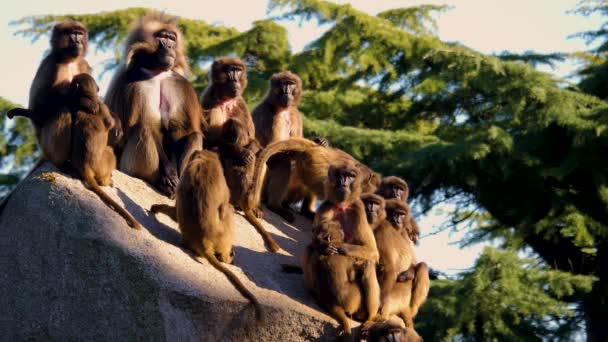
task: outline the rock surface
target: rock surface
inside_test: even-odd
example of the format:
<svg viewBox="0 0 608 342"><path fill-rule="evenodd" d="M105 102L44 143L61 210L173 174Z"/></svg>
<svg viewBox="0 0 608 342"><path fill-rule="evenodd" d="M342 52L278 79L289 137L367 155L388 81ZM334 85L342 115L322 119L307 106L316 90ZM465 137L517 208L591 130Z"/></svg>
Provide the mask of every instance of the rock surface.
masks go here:
<svg viewBox="0 0 608 342"><path fill-rule="evenodd" d="M266 309L266 325L255 327L253 309L220 272L211 267L206 261L198 262L180 246L180 236L176 223L164 215L152 216L147 211L153 203L172 203L143 182L116 171L113 175L115 188L104 188L112 197L127 208L146 228L140 232L130 229L122 218L76 180L60 173L51 164L45 164L19 185L0 215L0 258L3 270L0 274L0 322L1 340L73 340L220 341L288 341L333 340L337 332L336 322L318 309L305 289L301 275L282 273L280 263L298 264L305 245L309 240L309 222L300 216L294 226L286 224L277 216L266 210L266 226L283 249L279 254L267 253L260 235L237 213L234 265L228 266L259 299Z"/></svg>

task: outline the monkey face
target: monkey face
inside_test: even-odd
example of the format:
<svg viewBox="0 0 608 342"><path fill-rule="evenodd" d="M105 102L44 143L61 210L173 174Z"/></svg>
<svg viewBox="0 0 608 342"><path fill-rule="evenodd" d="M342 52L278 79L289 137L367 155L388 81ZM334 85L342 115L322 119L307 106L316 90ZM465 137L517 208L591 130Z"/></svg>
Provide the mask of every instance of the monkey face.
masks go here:
<svg viewBox="0 0 608 342"><path fill-rule="evenodd" d="M279 106L285 108L290 107L293 103L296 96L297 86L296 82L289 79L285 79L280 81L274 85L274 90L273 90L276 102Z"/></svg>
<svg viewBox="0 0 608 342"><path fill-rule="evenodd" d="M157 60L157 69L164 70L164 71L169 70L174 66L176 57L177 34L168 30L160 30L154 34L155 39L157 44L156 56Z"/></svg>
<svg viewBox="0 0 608 342"><path fill-rule="evenodd" d="M403 198L403 197L405 194L405 190L402 186L395 184L394 184L389 187L389 194L390 198L404 199Z"/></svg>
<svg viewBox="0 0 608 342"><path fill-rule="evenodd" d="M370 198L368 199L363 199L363 200L365 207L367 220L369 224L374 224L378 220L381 215L381 212L385 210L384 207L383 203L377 200Z"/></svg>
<svg viewBox="0 0 608 342"><path fill-rule="evenodd" d="M408 215L407 211L401 208L396 208L392 209L388 209L387 212L387 216L388 220L392 223L394 227L400 228L403 227L406 222L407 216Z"/></svg>
<svg viewBox="0 0 608 342"><path fill-rule="evenodd" d="M345 166L334 169L335 168L330 168L328 177L330 182L333 186L333 190L335 194L335 198L339 203L344 201L348 198L351 193L351 187L354 183L358 175L355 168L352 168L348 166Z"/></svg>
<svg viewBox="0 0 608 342"><path fill-rule="evenodd" d="M85 54L87 45L88 35L86 28L81 24L74 22L64 22L55 26L52 34L51 43L53 49L57 49L60 53L68 57L75 58Z"/></svg>
<svg viewBox="0 0 608 342"><path fill-rule="evenodd" d="M242 89L241 79L243 75L244 69L242 66L235 64L225 65L223 72L224 74L224 78L226 86L227 95L230 97L235 97L241 95Z"/></svg>

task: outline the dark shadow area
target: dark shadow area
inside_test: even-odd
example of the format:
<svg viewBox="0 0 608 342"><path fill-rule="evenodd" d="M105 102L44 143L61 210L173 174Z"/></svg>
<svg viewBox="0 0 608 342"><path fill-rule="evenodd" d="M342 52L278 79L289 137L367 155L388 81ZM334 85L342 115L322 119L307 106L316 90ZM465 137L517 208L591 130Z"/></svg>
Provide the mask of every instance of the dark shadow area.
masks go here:
<svg viewBox="0 0 608 342"><path fill-rule="evenodd" d="M235 254L235 258L233 264L238 267L244 272L248 279L254 283L257 287L278 292L288 296L288 297L305 305L319 310L319 307L315 305L315 301L308 292L305 286L302 274L289 274L282 271L281 264L289 264L300 265L300 258L280 254L254 251L240 246L234 246Z"/></svg>
<svg viewBox="0 0 608 342"><path fill-rule="evenodd" d="M173 245L181 248L181 234L176 230L164 224L156 219L153 214L136 203L125 193L121 190L116 188L118 196L123 202L127 211L131 213L151 234L157 238Z"/></svg>

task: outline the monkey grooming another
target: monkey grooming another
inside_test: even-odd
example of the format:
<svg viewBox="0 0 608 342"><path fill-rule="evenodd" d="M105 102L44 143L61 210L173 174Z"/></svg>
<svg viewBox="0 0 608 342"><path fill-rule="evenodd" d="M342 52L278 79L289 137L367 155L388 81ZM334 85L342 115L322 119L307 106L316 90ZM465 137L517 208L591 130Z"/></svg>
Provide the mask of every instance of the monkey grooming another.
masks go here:
<svg viewBox="0 0 608 342"><path fill-rule="evenodd" d="M268 92L260 104L253 110L252 115L255 126L256 137L260 143L264 147L273 142L286 140L290 138L303 138L302 116L297 107L299 104L302 92L302 81L296 74L286 71L272 75L269 81L269 88ZM289 204L297 202L303 197L305 201L302 205L301 213L311 219L314 217L314 204L309 196L299 196L304 190L297 187L297 184L289 183L291 171L293 167L291 157L282 154L271 157L268 162L269 168L264 187L265 202L272 208L284 207L288 208ZM324 138L316 138L315 142L322 146L328 147L328 141ZM294 199L289 199L285 202L286 194L291 194Z"/></svg>
<svg viewBox="0 0 608 342"><path fill-rule="evenodd" d="M419 308L427 298L430 284L427 264L423 262L417 263L411 243L405 235L400 232L408 222L409 208L405 203L397 199L386 200L386 211L387 219L375 230L375 236L380 257L380 270L378 274L381 291L381 304L380 315L383 319L387 319L392 315L398 315L404 322L407 327L413 328L413 318L417 313Z"/></svg>
<svg viewBox="0 0 608 342"><path fill-rule="evenodd" d="M269 81L269 90L261 103L257 105L252 114L257 141L264 147L273 142L286 140L290 138L303 138L302 118L298 108L302 92L302 81L296 74L286 71L272 75ZM264 192L265 203L274 208L288 205L278 201L285 199L285 192L289 193L289 180L292 167L292 162L289 156L283 154L274 156L268 161L269 167L268 174L265 179ZM296 190L291 188L291 192Z"/></svg>
<svg viewBox="0 0 608 342"><path fill-rule="evenodd" d="M357 300L353 296L338 289L332 289L337 302L327 304L330 312L342 325L345 335L353 337L348 323L347 314L353 315L364 310L366 321L374 318L378 311L380 295L379 286L376 276L376 264L378 260L378 253L373 233L367 222L364 206L360 199L362 178L359 170L351 160L347 162L329 166L326 184L327 197L317 211L313 225L333 223L338 223L344 235L344 243L337 245L329 243L325 250L324 254L333 255L341 255L349 257L358 264L361 272L360 285L363 305L355 306ZM305 281L310 290L320 299L322 294L325 274L331 274L330 270L324 269L321 257L307 249L304 256L303 268Z"/></svg>
<svg viewBox="0 0 608 342"><path fill-rule="evenodd" d="M378 175L366 166L358 162L347 153L336 148L324 147L310 140L301 138L292 138L282 141L278 141L269 145L259 154L254 175L254 185L250 199L252 201L251 206L259 206L263 185L267 169L266 164L270 158L280 153L289 153L293 161L293 167L290 174L290 188L302 189L303 195L311 196L311 203L314 203L316 198L326 199L325 185L330 165L334 163L345 163L352 162L360 172L362 178L361 191L365 193L374 192L380 180ZM286 221L291 222L295 220L294 214L287 208L282 205L276 206L269 203L268 208L283 217ZM298 197L292 196L283 190L277 203L286 203L288 196L293 203L302 200L304 196Z"/></svg>
<svg viewBox="0 0 608 342"><path fill-rule="evenodd" d="M227 120L223 127L220 143L218 149L228 187L230 190L230 203L243 212L246 218L262 236L268 249L274 253L281 249L257 218L263 217L263 212L261 208L257 207L249 207L248 195L251 190L256 156L261 148L258 142L248 134L245 124L239 119L235 117Z"/></svg>
<svg viewBox="0 0 608 342"><path fill-rule="evenodd" d="M183 51L183 38L173 20L160 13L152 12L142 18L138 24L130 33L126 41L125 62L116 73L109 87L105 100L111 111L119 115L124 133L122 139L116 141L114 147L119 153L119 169L128 174L146 181L171 198L178 183L179 175L193 151L202 149L202 114L194 88L184 76L188 67Z"/></svg>
<svg viewBox="0 0 608 342"><path fill-rule="evenodd" d="M114 126L114 121L106 105L100 102L97 96L98 88L97 84L91 75L84 73L74 76L72 83L71 100L70 107L73 116L72 139L72 155L71 160L73 167L78 173L85 186L99 196L101 200L120 214L132 228L140 230L142 226L136 219L104 192L99 186L107 186L112 184L111 175L116 166L116 159L112 149L108 144L108 132Z"/></svg>
<svg viewBox="0 0 608 342"><path fill-rule="evenodd" d="M182 237L183 245L200 257L206 258L212 266L224 274L240 293L252 303L255 308L257 322L262 323L264 319L263 310L257 299L242 283L234 273L224 266L221 262L232 263L234 256L233 242L234 236L234 210L230 202L230 193L226 183L220 161L216 153L209 151L195 151L192 155L182 174L177 189L175 207L163 204L153 205L149 211L156 213L163 213L177 221Z"/></svg>
<svg viewBox="0 0 608 342"><path fill-rule="evenodd" d="M211 149L217 145L221 139L222 127L229 118L235 117L239 119L244 123L248 133L252 139L255 137L255 130L251 115L245 102L242 95L247 86L247 72L245 63L241 59L230 57L222 57L213 61L210 72L210 83L201 96L201 105L203 109L203 113L208 125L205 134L205 149Z"/></svg>

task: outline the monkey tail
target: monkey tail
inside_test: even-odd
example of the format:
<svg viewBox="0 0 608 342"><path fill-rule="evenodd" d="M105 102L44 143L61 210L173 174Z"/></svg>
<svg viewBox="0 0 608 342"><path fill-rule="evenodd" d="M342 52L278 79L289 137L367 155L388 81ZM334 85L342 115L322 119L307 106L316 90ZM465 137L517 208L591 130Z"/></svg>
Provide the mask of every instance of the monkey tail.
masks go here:
<svg viewBox="0 0 608 342"><path fill-rule="evenodd" d="M93 175L93 171L89 167L85 167L83 174L83 183L92 191L99 196L102 201L107 205L112 208L125 219L130 226L135 229L139 230L143 229L142 228L141 224L129 213L117 203L100 188L98 184Z"/></svg>
<svg viewBox="0 0 608 342"><path fill-rule="evenodd" d="M415 277L413 282L412 293L410 303L410 308L413 318L417 313L419 308L425 301L428 295L430 284L429 273L427 264L421 261L416 267L416 272Z"/></svg>
<svg viewBox="0 0 608 342"><path fill-rule="evenodd" d="M263 324L265 319L264 315L264 311L262 307L257 299L242 283L234 273L227 268L216 258L214 254L210 252L205 247L204 256L214 268L223 273L226 277L235 287L241 294L251 302L255 309L255 313L256 319L257 324Z"/></svg>
<svg viewBox="0 0 608 342"><path fill-rule="evenodd" d="M156 204L151 206L150 211L155 214L158 213L162 213L168 216L173 220L177 222L177 216L176 207L165 204Z"/></svg>
<svg viewBox="0 0 608 342"><path fill-rule="evenodd" d="M256 208L260 205L262 189L266 173L266 163L271 157L279 153L290 152L303 152L313 147L319 146L318 144L308 139L302 138L289 138L291 139L271 143L262 150L256 161L254 177L253 178L252 190L249 196L249 208Z"/></svg>
<svg viewBox="0 0 608 342"><path fill-rule="evenodd" d="M280 248L280 247L275 241L272 236L268 232L253 213L252 210L245 210L244 212L246 220L254 227L263 238L268 249L273 252L277 252Z"/></svg>

